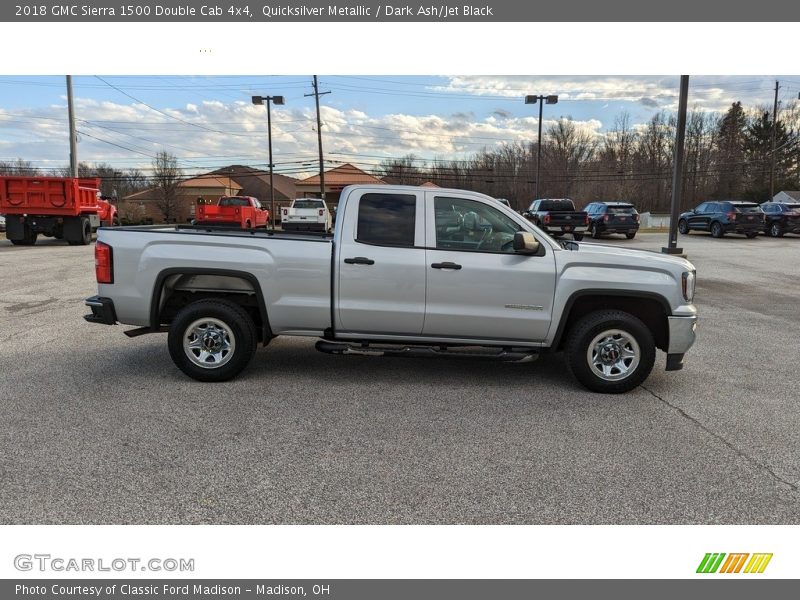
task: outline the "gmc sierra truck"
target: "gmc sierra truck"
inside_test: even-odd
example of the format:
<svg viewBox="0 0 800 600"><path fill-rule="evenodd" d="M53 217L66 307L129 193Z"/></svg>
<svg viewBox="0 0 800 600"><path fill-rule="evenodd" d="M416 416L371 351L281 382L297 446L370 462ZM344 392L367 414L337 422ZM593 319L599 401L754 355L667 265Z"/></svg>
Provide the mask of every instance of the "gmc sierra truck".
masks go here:
<svg viewBox="0 0 800 600"><path fill-rule="evenodd" d="M332 354L477 357L526 363L546 351L564 351L568 368L590 391L623 393L643 383L653 368L657 348L666 353L666 370L679 370L694 339L697 316L694 304L695 269L687 260L655 253L570 241L558 242L516 213L487 196L467 191L384 185L356 185L343 189L333 235L165 226L100 228L96 248L97 295L87 299L90 323L137 325L128 335L168 331L168 350L178 369L200 381L225 381L247 367L258 346L280 335L320 337L316 349Z"/></svg>

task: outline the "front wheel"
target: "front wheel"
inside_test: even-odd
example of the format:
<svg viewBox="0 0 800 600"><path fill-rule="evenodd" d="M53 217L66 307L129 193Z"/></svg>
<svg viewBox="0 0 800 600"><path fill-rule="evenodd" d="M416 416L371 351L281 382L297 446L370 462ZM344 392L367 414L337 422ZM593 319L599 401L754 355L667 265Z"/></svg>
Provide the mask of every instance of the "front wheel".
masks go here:
<svg viewBox="0 0 800 600"><path fill-rule="evenodd" d="M596 225L594 225L591 229L591 234L592 238L596 239L600 239L601 237L601 233Z"/></svg>
<svg viewBox="0 0 800 600"><path fill-rule="evenodd" d="M578 242L582 241L584 237L584 234L582 233L573 233L573 239Z"/></svg>
<svg viewBox="0 0 800 600"><path fill-rule="evenodd" d="M688 223L685 219L681 219L678 223L678 231L683 235L688 235L690 231L689 228Z"/></svg>
<svg viewBox="0 0 800 600"><path fill-rule="evenodd" d="M768 231L770 236L778 238L783 236L784 234L783 228L781 226L779 222L773 222L770 226Z"/></svg>
<svg viewBox="0 0 800 600"><path fill-rule="evenodd" d="M232 301L221 300L201 300L190 304L179 311L169 328L168 345L170 354L176 366L188 376L199 381L215 382L228 380L240 373L249 363L254 356L257 346L257 333L252 318L241 306Z"/></svg>
<svg viewBox="0 0 800 600"><path fill-rule="evenodd" d="M652 333L640 319L628 313L617 310L601 310L589 314L580 319L571 329L565 347L565 356L568 367L578 381L591 391L602 393L624 393L637 387L647 378L652 370L655 358L655 343Z"/></svg>

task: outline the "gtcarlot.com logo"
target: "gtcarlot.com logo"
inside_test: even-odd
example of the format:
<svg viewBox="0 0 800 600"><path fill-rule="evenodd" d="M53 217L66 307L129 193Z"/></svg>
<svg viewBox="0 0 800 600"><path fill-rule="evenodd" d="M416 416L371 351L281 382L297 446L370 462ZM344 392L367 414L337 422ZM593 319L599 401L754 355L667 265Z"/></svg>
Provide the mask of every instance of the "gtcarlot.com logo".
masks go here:
<svg viewBox="0 0 800 600"><path fill-rule="evenodd" d="M773 553L756 553L752 554L746 553L706 553L696 570L697 573L715 573L724 574L743 573L758 574L763 573L773 556Z"/></svg>
<svg viewBox="0 0 800 600"><path fill-rule="evenodd" d="M19 571L62 572L140 572L144 571L163 572L193 572L195 568L195 559L155 558L137 558L133 557L108 559L100 558L54 557L49 554L21 554L14 557L14 568Z"/></svg>

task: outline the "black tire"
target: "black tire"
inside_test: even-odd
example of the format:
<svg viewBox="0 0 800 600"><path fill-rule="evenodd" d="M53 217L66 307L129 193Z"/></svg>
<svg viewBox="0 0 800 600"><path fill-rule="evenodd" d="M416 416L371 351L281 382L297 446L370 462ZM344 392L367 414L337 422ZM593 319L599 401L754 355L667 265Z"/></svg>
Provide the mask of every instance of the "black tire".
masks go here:
<svg viewBox="0 0 800 600"><path fill-rule="evenodd" d="M769 227L767 231L770 236L778 238L784 236L785 232L783 228L779 222L775 221Z"/></svg>
<svg viewBox="0 0 800 600"><path fill-rule="evenodd" d="M655 358L655 345L653 334L641 320L631 314L617 310L599 310L583 317L570 329L565 346L565 357L568 368L579 382L591 391L601 393L625 393L639 386L651 373ZM599 374L599 370L592 366L588 354L590 347L601 334L614 331L623 332L609 336L611 341L633 350L639 364L634 364L633 358L628 365L632 370L621 378L622 373L613 373L615 366L609 365L611 371L608 376L615 379L607 379ZM638 346L638 351L629 343L631 337ZM619 340L613 339L614 335L619 335Z"/></svg>
<svg viewBox="0 0 800 600"><path fill-rule="evenodd" d="M601 234L596 225L591 227L591 237L594 239L599 239L601 238Z"/></svg>
<svg viewBox="0 0 800 600"><path fill-rule="evenodd" d="M582 233L573 233L573 240L579 242L583 240L584 236L584 234Z"/></svg>
<svg viewBox="0 0 800 600"><path fill-rule="evenodd" d="M751 239L755 238L758 234L757 230L752 232L748 232L744 235L746 235L746 238Z"/></svg>
<svg viewBox="0 0 800 600"><path fill-rule="evenodd" d="M216 382L228 380L240 373L251 361L257 348L258 338L256 329L252 318L239 304L226 300L202 300L191 303L179 311L170 326L168 337L168 348L173 361L178 368L193 379L206 382ZM227 335L226 339L234 342L229 354L223 354L219 366L200 366L200 356L192 360L188 354L191 350L184 350L184 338L190 338L192 325L206 319L222 324L221 330Z"/></svg>
<svg viewBox="0 0 800 600"><path fill-rule="evenodd" d="M722 238L724 235L724 230L722 226L719 222L715 221L711 223L710 230L712 237L717 238Z"/></svg>
<svg viewBox="0 0 800 600"><path fill-rule="evenodd" d="M684 219L680 219L678 223L678 231L683 235L687 235L691 232L688 226L688 222Z"/></svg>
<svg viewBox="0 0 800 600"><path fill-rule="evenodd" d="M625 237L629 240L634 239L636 235L636 232L627 232L625 235Z"/></svg>
<svg viewBox="0 0 800 600"><path fill-rule="evenodd" d="M88 245L91 243L92 235L91 225L89 220L81 217L79 229L79 237L76 239L67 239L69 245ZM73 227L72 231L74 236L75 229Z"/></svg>
<svg viewBox="0 0 800 600"><path fill-rule="evenodd" d="M38 233L31 231L30 227L26 224L23 224L23 236L21 239L11 240L13 245L26 246L31 246L35 245L38 237Z"/></svg>
<svg viewBox="0 0 800 600"><path fill-rule="evenodd" d="M250 221L248 219L245 224L245 229L249 230L250 229L252 228L252 225Z"/></svg>

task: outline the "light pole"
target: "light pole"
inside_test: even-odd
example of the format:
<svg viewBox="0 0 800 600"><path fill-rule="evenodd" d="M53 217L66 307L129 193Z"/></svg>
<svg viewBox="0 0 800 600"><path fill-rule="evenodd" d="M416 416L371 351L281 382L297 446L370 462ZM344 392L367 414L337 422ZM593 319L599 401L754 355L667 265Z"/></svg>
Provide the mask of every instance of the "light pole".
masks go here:
<svg viewBox="0 0 800 600"><path fill-rule="evenodd" d="M270 107L271 103L278 105L284 105L284 96L252 96L252 103L255 105L262 105L266 103L267 108L268 126L268 140L269 162L270 205L270 223L271 229L275 229L274 210L275 212L273 175L273 168L274 170L272 151L271 118L271 111Z"/></svg>
<svg viewBox="0 0 800 600"><path fill-rule="evenodd" d="M556 104L558 101L558 95L526 95L525 100L525 104L532 104L539 103L538 133L537 144L537 159L536 166L535 189L534 199L539 199L540 164L541 160L541 144L542 128L543 104Z"/></svg>

